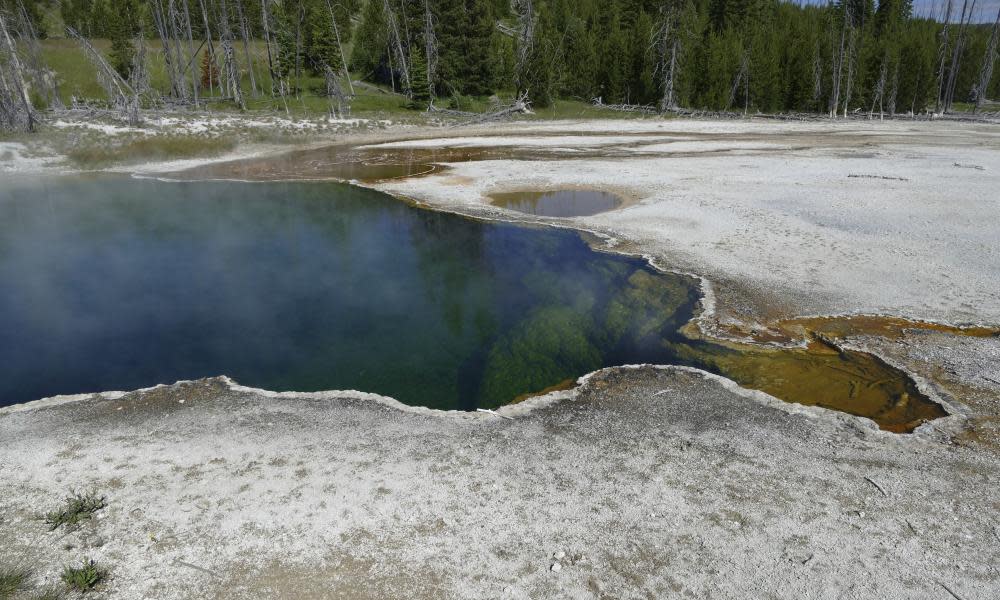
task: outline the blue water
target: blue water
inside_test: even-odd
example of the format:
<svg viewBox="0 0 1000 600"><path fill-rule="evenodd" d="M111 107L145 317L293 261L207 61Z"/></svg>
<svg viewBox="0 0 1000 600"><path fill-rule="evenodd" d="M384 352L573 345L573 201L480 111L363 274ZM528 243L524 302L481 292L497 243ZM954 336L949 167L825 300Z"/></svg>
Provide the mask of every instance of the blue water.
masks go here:
<svg viewBox="0 0 1000 600"><path fill-rule="evenodd" d="M0 183L0 406L56 395L128 389L225 374L245 385L275 390L355 389L388 395L410 404L442 408L494 407L609 365L639 362L676 362L664 341L691 317L697 294L694 280L656 273L642 261L593 251L577 234L568 231L495 224L415 208L382 194L335 183L172 183L104 176L12 180Z"/></svg>

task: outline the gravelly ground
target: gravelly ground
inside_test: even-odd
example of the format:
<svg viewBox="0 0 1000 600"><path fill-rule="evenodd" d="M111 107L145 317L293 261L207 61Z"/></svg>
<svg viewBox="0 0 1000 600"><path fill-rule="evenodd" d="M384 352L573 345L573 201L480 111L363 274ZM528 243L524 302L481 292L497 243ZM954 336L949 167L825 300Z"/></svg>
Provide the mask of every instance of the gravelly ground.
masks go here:
<svg viewBox="0 0 1000 600"><path fill-rule="evenodd" d="M113 577L94 598L379 598L635 598L658 597L741 598L948 598L945 585L966 600L996 598L1000 592L998 455L950 441L949 422L910 436L886 434L862 419L785 404L690 370L645 368L600 372L570 400L508 409L513 421L487 415L444 415L397 409L376 401L327 396L275 397L212 380L127 395L0 414L0 560L35 564L38 580L54 578L59 566L87 553L110 567ZM108 495L109 507L75 533L49 532L33 517L71 488L94 488Z"/></svg>

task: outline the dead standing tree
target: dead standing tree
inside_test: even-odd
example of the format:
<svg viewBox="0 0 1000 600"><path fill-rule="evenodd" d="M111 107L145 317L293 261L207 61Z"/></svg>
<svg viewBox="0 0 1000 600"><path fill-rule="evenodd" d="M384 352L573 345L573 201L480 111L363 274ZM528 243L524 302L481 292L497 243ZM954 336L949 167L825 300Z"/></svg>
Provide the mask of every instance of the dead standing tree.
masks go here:
<svg viewBox="0 0 1000 600"><path fill-rule="evenodd" d="M243 0L236 0L234 3L236 7L236 15L239 25L239 29L243 47L252 93L255 98L259 95L254 64L253 56L250 49L252 38L248 21L243 8Z"/></svg>
<svg viewBox="0 0 1000 600"><path fill-rule="evenodd" d="M220 0L219 11L219 21L220 43L223 52L224 74L226 78L226 85L233 100L240 109L246 111L246 105L243 95L239 72L235 59L233 44L234 39L231 27L227 0Z"/></svg>
<svg viewBox="0 0 1000 600"><path fill-rule="evenodd" d="M385 18L390 36L389 42L391 46L392 53L395 55L396 65L399 70L403 91L409 98L412 94L412 83L410 77L409 62L404 41L401 36L395 12L388 0L383 0Z"/></svg>
<svg viewBox="0 0 1000 600"><path fill-rule="evenodd" d="M872 103L869 112L869 119L873 118L876 106L878 107L880 119L883 120L884 110L884 104L887 74L887 66L888 58L887 56L882 59L880 70L880 74L878 79L872 92Z"/></svg>
<svg viewBox="0 0 1000 600"><path fill-rule="evenodd" d="M672 0L663 4L660 9L660 22L657 29L654 33L654 41L657 59L655 70L655 75L659 77L659 83L662 95L659 107L660 112L675 110L678 106L676 96L676 75L678 71L681 48L681 25L680 10L676 0Z"/></svg>
<svg viewBox="0 0 1000 600"><path fill-rule="evenodd" d="M976 5L976 0L972 0L970 7L968 0L964 0L960 22L959 34L954 45L953 50L951 64L948 73L948 78L945 90L945 96L943 110L946 113L950 112L953 106L955 90L960 63L961 56L966 44L968 34L968 30Z"/></svg>
<svg viewBox="0 0 1000 600"><path fill-rule="evenodd" d="M270 23L270 0L261 0L261 21L268 61L268 67L271 84L271 95L274 96L278 90L274 84L280 80L276 72L274 61L274 56L272 50L272 39Z"/></svg>
<svg viewBox="0 0 1000 600"><path fill-rule="evenodd" d="M330 101L330 116L334 118L345 118L349 116L350 112L350 104L347 97L344 93L340 83L340 75L333 70L329 65L324 65L325 80L326 86L326 94Z"/></svg>
<svg viewBox="0 0 1000 600"><path fill-rule="evenodd" d="M150 11L156 31L161 41L165 68L170 84L170 96L181 102L187 101L187 85L184 74L185 64L180 47L180 38L176 26L178 20L175 16L177 12L175 0L167 0L166 4L161 0L151 0L150 5ZM197 88L194 88L193 93L197 104Z"/></svg>
<svg viewBox="0 0 1000 600"><path fill-rule="evenodd" d="M839 43L833 54L832 77L832 86L829 105L828 104L830 118L836 118L840 102L843 78L843 70L845 61L850 61L851 49L853 45L853 23L851 3L846 1L842 5L843 17L840 30ZM830 7L834 6L831 1Z"/></svg>
<svg viewBox="0 0 1000 600"><path fill-rule="evenodd" d="M33 132L37 121L37 114L31 102L25 67L19 55L19 50L10 31L9 17L0 9L0 131L11 131Z"/></svg>
<svg viewBox="0 0 1000 600"><path fill-rule="evenodd" d="M938 52L938 66L937 70L938 92L935 104L935 113L940 112L944 100L945 92L945 86L946 60L950 41L949 37L950 33L950 21L953 8L953 0L946 0L946 4L942 27Z"/></svg>
<svg viewBox="0 0 1000 600"><path fill-rule="evenodd" d="M424 0L424 28L425 58L427 66L427 80L429 92L432 99L435 97L434 82L438 58L437 41L434 26L434 17L430 5L430 0Z"/></svg>
<svg viewBox="0 0 1000 600"><path fill-rule="evenodd" d="M17 32L17 40L23 50L22 66L26 69L27 75L33 92L51 109L60 109L64 107L58 92L58 86L55 72L47 68L42 56L42 51L38 34L23 0L18 0L14 17L14 28Z"/></svg>
<svg viewBox="0 0 1000 600"><path fill-rule="evenodd" d="M78 41L85 54L97 69L99 81L107 94L109 104L115 117L125 121L132 127L142 124L139 113L140 103L139 94L130 86L92 45L72 27L67 27L67 32L69 36Z"/></svg>
<svg viewBox="0 0 1000 600"><path fill-rule="evenodd" d="M1000 9L998 9L997 16L992 28L991 36L986 49L977 82L973 90L973 94L975 101L974 112L981 110L985 102L987 90L992 77L995 64L998 58L997 50L998 44L998 33L1000 33Z"/></svg>
<svg viewBox="0 0 1000 600"><path fill-rule="evenodd" d="M341 39L332 0L326 0L327 5L330 15L332 28L341 58L341 63L344 76L347 80L351 96L355 96L355 93L348 66L348 62L346 56Z"/></svg>
<svg viewBox="0 0 1000 600"><path fill-rule="evenodd" d="M843 59L847 61L847 72L844 90L843 117L847 118L853 91L855 76L855 71L859 53L858 40L859 36L858 27L854 20L855 16L852 10L850 13L851 17L848 32L848 38L847 51ZM845 7L850 6L845 1Z"/></svg>
<svg viewBox="0 0 1000 600"><path fill-rule="evenodd" d="M726 109L728 111L735 102L740 88L743 87L744 91L744 116L748 115L749 109L750 87L749 50L745 48L742 54L740 67L734 79Z"/></svg>
<svg viewBox="0 0 1000 600"><path fill-rule="evenodd" d="M818 111L820 101L822 97L823 91L822 81L823 77L823 66L820 48L820 42L817 37L814 47L814 52L812 66L813 83L812 92L812 100L815 104Z"/></svg>
<svg viewBox="0 0 1000 600"><path fill-rule="evenodd" d="M533 50L534 40L535 16L532 0L511 0L511 6L518 19L518 26L516 34L517 50L514 74L516 87L521 92L528 82L528 71Z"/></svg>

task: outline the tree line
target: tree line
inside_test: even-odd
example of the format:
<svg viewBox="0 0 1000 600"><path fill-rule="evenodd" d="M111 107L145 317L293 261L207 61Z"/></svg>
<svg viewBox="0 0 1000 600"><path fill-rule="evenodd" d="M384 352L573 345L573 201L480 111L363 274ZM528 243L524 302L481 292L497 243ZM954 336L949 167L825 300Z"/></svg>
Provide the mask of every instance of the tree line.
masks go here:
<svg viewBox="0 0 1000 600"><path fill-rule="evenodd" d="M139 96L149 88L144 41L155 40L166 64L170 88L154 91L178 103L195 103L208 95L222 95L243 108L247 94L285 98L307 93L302 80L320 76L326 84L320 93L336 100L339 110L350 101L354 81L363 80L392 87L418 108L499 94L526 94L535 106L545 106L557 99L576 99L616 107L654 111L809 112L832 115L948 112L960 101L980 108L987 98L1000 96L1000 79L992 76L998 53L999 11L992 24L973 23L977 0L944 0L938 20L914 16L911 0L838 0L823 6L794 4L775 0L60 0L0 0L0 14L15 41L65 33L46 30L46 15L56 9L69 34L80 39L103 38L112 40L107 62L132 94ZM0 63L0 74L11 69L9 58Z"/></svg>

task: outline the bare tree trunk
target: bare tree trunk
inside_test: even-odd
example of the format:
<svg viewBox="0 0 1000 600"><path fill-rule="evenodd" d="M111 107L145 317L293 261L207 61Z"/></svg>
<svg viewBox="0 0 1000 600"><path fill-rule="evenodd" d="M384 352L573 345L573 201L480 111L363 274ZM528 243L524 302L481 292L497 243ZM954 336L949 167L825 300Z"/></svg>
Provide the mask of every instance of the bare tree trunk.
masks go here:
<svg viewBox="0 0 1000 600"><path fill-rule="evenodd" d="M337 41L339 52L341 56L343 72L348 82L349 89L352 96L354 96L355 92L349 71L348 64L339 33L339 28L337 24L336 17L331 0L326 0L331 19L332 26L336 41Z"/></svg>
<svg viewBox="0 0 1000 600"><path fill-rule="evenodd" d="M848 69L844 93L843 116L847 119L853 89L854 75L854 70L856 59L856 31L854 27L851 27L849 32L848 41L848 48L846 56L848 63Z"/></svg>
<svg viewBox="0 0 1000 600"><path fill-rule="evenodd" d="M976 0L972 0L971 6L967 10L968 0L964 0L960 24L959 34L953 49L952 59L948 77L947 86L945 92L944 112L947 113L951 111L954 99L954 94L960 62L961 54L964 49L967 33L968 26L975 10Z"/></svg>
<svg viewBox="0 0 1000 600"><path fill-rule="evenodd" d="M953 8L953 0L947 0L938 54L938 92L935 104L935 113L939 113L944 100L945 86L946 59L948 51L950 28L950 19Z"/></svg>
<svg viewBox="0 0 1000 600"><path fill-rule="evenodd" d="M271 81L271 93L273 98L275 90L274 82L278 80L274 67L269 20L270 16L269 11L269 0L261 0L261 10L262 26L264 34L268 61L269 74Z"/></svg>
<svg viewBox="0 0 1000 600"><path fill-rule="evenodd" d="M744 97L745 115L748 110L749 100L749 57L747 49L745 47L741 59L741 64L739 70L734 78L732 86L729 100L727 104L727 110L729 110L735 102L741 85L744 87L745 99Z"/></svg>
<svg viewBox="0 0 1000 600"><path fill-rule="evenodd" d="M515 71L515 83L520 92L527 78L527 70L533 49L535 18L532 0L511 0L513 10L518 15L517 52Z"/></svg>
<svg viewBox="0 0 1000 600"><path fill-rule="evenodd" d="M661 20L660 27L656 33L657 61L655 72L660 74L660 86L661 90L660 113L677 108L677 102L675 93L676 81L680 49L680 20L676 3L662 5L660 10Z"/></svg>
<svg viewBox="0 0 1000 600"><path fill-rule="evenodd" d="M225 74L232 98L241 110L246 110L238 68L235 60L233 46L233 36L229 19L229 14L227 0L220 0L220 42L223 50Z"/></svg>
<svg viewBox="0 0 1000 600"><path fill-rule="evenodd" d="M47 68L42 56L42 51L37 32L29 15L23 0L17 0L17 10L19 39L25 48L24 66L30 75L31 84L36 93L46 101L49 108L62 108L63 104L59 96L57 79L55 73Z"/></svg>
<svg viewBox="0 0 1000 600"><path fill-rule="evenodd" d="M899 61L898 58L894 66L892 81L888 102L888 111L891 116L895 116L896 112L899 78Z"/></svg>
<svg viewBox="0 0 1000 600"><path fill-rule="evenodd" d="M0 114L3 118L0 122L4 129L34 132L37 117L30 99L29 88L24 73L24 68L18 55L18 49L11 36L4 15L0 11L0 51L0 86Z"/></svg>
<svg viewBox="0 0 1000 600"><path fill-rule="evenodd" d="M329 65L324 65L327 95L330 100L330 115L335 118L346 118L350 113L350 104L342 90L339 80L340 74L335 72Z"/></svg>
<svg viewBox="0 0 1000 600"><path fill-rule="evenodd" d="M134 53L129 75L129 81L137 97L147 96L148 98L152 91L147 63L147 49L145 43L145 34L141 27L134 41L136 52Z"/></svg>
<svg viewBox="0 0 1000 600"><path fill-rule="evenodd" d="M242 5L243 0L235 0L236 11L239 24L239 28L250 80L253 97L256 98L259 96L257 83L255 74L254 63L250 48L250 42L252 38L249 29L247 21Z"/></svg>
<svg viewBox="0 0 1000 600"><path fill-rule="evenodd" d="M888 59L888 50L883 57L881 65L879 78L873 91L873 98L869 113L869 121L873 118L874 112L876 105L879 107L880 121L884 116L884 102L885 90L887 81L888 67L887 63Z"/></svg>
<svg viewBox="0 0 1000 600"><path fill-rule="evenodd" d="M978 112L982 107L985 101L987 90L991 81L994 68L997 57L998 33L1000 33L1000 10L998 10L997 16L993 26L991 36L986 50L975 90L975 102L974 112Z"/></svg>
<svg viewBox="0 0 1000 600"><path fill-rule="evenodd" d="M187 88L185 80L185 73L187 61L184 56L182 39L184 39L183 32L185 28L183 17L185 13L177 8L177 2L183 2L186 4L185 0L170 0L169 4L170 18L170 32L174 53L173 61L175 65L178 94L178 98L187 99Z"/></svg>
<svg viewBox="0 0 1000 600"><path fill-rule="evenodd" d="M834 67L832 70L832 91L829 106L830 117L835 118L839 108L843 70L848 32L851 27L851 11L850 4L844 2L843 7L844 16L841 31L839 48L834 55Z"/></svg>
<svg viewBox="0 0 1000 600"><path fill-rule="evenodd" d="M823 89L822 88L822 62L819 43L817 39L814 50L813 67L813 86L812 99L818 111L819 108L819 102L822 96Z"/></svg>
<svg viewBox="0 0 1000 600"><path fill-rule="evenodd" d="M396 55L396 61L400 72L401 84L403 89L403 93L409 97L412 96L412 84L409 73L408 60L397 22L395 13L388 0L383 0L384 10L391 37L390 43Z"/></svg>
<svg viewBox="0 0 1000 600"><path fill-rule="evenodd" d="M425 8L424 21L425 57L427 65L427 80L432 101L435 96L434 83L438 56L437 47L437 40L434 31L434 19L429 0L424 0L424 10Z"/></svg>
<svg viewBox="0 0 1000 600"><path fill-rule="evenodd" d="M170 95L174 97L181 97L181 91L177 76L178 68L175 64L173 50L171 44L171 32L168 24L169 16L161 0L151 0L150 6L150 10L157 33L160 38L163 49L165 67L170 83Z"/></svg>
<svg viewBox="0 0 1000 600"><path fill-rule="evenodd" d="M192 24L189 6L186 0L183 3L183 14L187 36L189 49L189 57L187 65L185 69L185 76L190 70L191 74L191 83L193 94L194 104L197 109L199 104L200 88L200 79L198 71L194 66L198 51L195 46L194 41Z"/></svg>
<svg viewBox="0 0 1000 600"><path fill-rule="evenodd" d="M299 10L296 20L295 43L296 52L294 65L295 79L295 87L296 97L300 97L301 91L301 76L302 66L301 61L303 50L303 42L302 27L305 16L304 12L305 8L304 3L299 3Z"/></svg>

